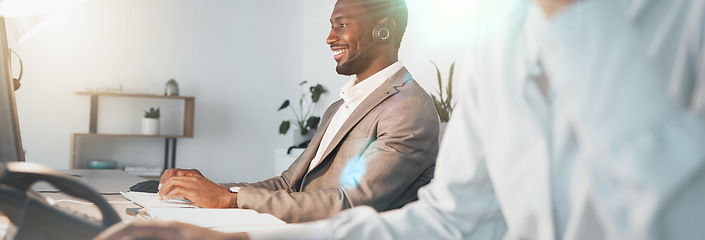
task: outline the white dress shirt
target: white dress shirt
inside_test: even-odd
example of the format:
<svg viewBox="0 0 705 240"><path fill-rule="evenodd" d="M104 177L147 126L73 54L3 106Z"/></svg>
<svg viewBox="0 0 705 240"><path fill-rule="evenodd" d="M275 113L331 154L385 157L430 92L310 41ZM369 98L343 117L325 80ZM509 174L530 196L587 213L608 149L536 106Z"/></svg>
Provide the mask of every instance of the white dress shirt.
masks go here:
<svg viewBox="0 0 705 240"><path fill-rule="evenodd" d="M341 89L340 96L344 101L343 105L338 109L332 118L330 123L326 129L315 156L312 160L309 167L309 171L313 169L321 160L323 154L335 135L336 135L344 123L358 106L364 100L384 82L403 67L402 63L399 61L396 62L371 76L356 84L357 77L353 76L350 81L345 84Z"/></svg>
<svg viewBox="0 0 705 240"><path fill-rule="evenodd" d="M537 7L527 0L489 0L478 6L476 15L480 20L473 22L467 30L475 36L469 46L470 53L458 83L459 102L447 127L437 161L435 179L419 191L419 200L397 210L380 213L365 207L355 207L327 220L264 232L250 232L252 239L614 239L700 239L705 233L705 120L701 118L705 56L705 0L648 1L606 0L577 1L550 19L545 19ZM548 87L543 93L537 81L544 75L548 80Z"/></svg>

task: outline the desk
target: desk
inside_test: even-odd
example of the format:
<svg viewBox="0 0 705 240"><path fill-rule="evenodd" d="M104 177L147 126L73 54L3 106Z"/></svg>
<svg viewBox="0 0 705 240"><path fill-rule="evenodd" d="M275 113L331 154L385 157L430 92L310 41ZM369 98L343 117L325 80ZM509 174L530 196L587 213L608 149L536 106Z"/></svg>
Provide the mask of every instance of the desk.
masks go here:
<svg viewBox="0 0 705 240"><path fill-rule="evenodd" d="M131 175L121 170L99 169L92 170L88 169L74 169L61 171L72 176L77 180L91 187L101 194L113 207L120 216L123 221L131 221L137 218L133 216L127 215L125 211L126 208L138 208L139 206L123 198L120 194L121 191L128 191L131 186L146 179ZM85 200L73 197L57 191L54 187L43 181L32 186L33 190L38 191L43 196L55 200L58 207L64 207L96 218L101 219L100 213L96 207Z"/></svg>
<svg viewBox="0 0 705 240"><path fill-rule="evenodd" d="M128 208L138 208L139 206L130 202L122 197L118 192L128 190L130 186L145 179L130 175L123 171L119 170L101 170L73 169L62 172L73 175L75 179L95 189L109 202L121 218L123 222L130 222L138 219L138 217L127 215L125 210ZM56 206L90 216L99 219L103 219L95 205L89 203L85 200L76 198L63 193L59 192L50 185L46 183L37 183L31 187L45 197L54 200ZM244 220L240 219L243 223L224 226L220 226L212 228L213 230L227 232L231 232L266 229L271 226L265 225L252 226L252 223L244 223L250 221L256 221L261 218L252 217ZM3 226L7 228L8 219L0 214L0 239L4 239L6 230L9 236L14 236L14 228L2 229ZM271 217L282 223L273 223L282 226L284 222L274 217ZM232 224L232 221L225 221Z"/></svg>

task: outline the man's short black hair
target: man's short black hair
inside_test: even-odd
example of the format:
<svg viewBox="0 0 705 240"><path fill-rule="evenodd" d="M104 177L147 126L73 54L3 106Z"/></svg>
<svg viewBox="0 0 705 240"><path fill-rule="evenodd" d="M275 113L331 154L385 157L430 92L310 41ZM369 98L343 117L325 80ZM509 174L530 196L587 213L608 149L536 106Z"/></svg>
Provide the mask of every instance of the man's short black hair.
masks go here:
<svg viewBox="0 0 705 240"><path fill-rule="evenodd" d="M389 15L396 23L394 31L396 35L395 38L395 45L398 50L407 26L408 18L408 9L404 0L361 0L361 3L374 23L380 21Z"/></svg>

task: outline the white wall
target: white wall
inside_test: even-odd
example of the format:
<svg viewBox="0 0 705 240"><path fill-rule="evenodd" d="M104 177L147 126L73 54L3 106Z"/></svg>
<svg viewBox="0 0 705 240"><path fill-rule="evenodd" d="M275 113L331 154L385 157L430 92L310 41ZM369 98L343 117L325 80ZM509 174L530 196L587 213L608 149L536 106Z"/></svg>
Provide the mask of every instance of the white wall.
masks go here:
<svg viewBox="0 0 705 240"><path fill-rule="evenodd" d="M330 28L329 19L335 0L149 0L87 0L62 22L19 44L10 35L10 47L20 54L25 66L22 88L16 93L22 134L28 160L61 169L69 168L71 133L88 131L89 97L73 94L87 88L123 86L124 92L161 93L165 82L172 77L178 81L182 96L196 96L195 138L178 140L177 167L199 169L215 181L255 181L270 177L274 162L274 149L289 146L293 137L277 135L279 121L291 117L289 112L276 110L284 99L296 97L299 91L297 83L303 80L323 84L329 91L318 108L318 114L338 98L338 90L349 78L335 74L332 54L324 42ZM409 28L401 48L401 59L421 84L429 90L436 90L435 70L428 60L437 61L446 79L448 66L462 53L462 11L451 11L441 6L443 1L407 0L410 11ZM99 132L138 133L142 110L151 106L162 107L163 132L179 132L181 105L172 102L143 99L101 98ZM79 155L83 158L115 159L124 164L162 165L164 141L159 139L91 139L81 139Z"/></svg>

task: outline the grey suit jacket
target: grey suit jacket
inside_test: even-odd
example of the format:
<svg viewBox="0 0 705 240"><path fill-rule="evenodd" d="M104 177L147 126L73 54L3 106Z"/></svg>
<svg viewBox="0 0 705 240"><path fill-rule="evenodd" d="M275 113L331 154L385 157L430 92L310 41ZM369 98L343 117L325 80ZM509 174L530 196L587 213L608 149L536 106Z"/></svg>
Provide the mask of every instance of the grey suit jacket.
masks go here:
<svg viewBox="0 0 705 240"><path fill-rule="evenodd" d="M258 183L244 183L222 184L227 187L240 186L237 202L239 207L271 214L287 222L299 222L316 220L329 217L347 208L366 204L381 212L401 207L406 203L417 200L417 190L432 180L438 146L438 133L439 129L438 116L431 98L413 79L406 69L402 68L367 97L355 110L342 126L325 151L321 161L308 173L309 166L318 148L324 133L337 109L344 103L342 99L332 104L323 115L321 125L308 146L292 165L279 176Z"/></svg>

